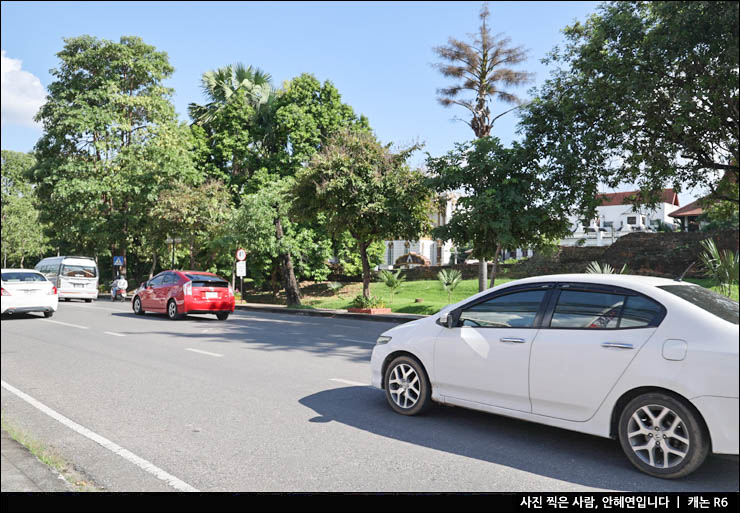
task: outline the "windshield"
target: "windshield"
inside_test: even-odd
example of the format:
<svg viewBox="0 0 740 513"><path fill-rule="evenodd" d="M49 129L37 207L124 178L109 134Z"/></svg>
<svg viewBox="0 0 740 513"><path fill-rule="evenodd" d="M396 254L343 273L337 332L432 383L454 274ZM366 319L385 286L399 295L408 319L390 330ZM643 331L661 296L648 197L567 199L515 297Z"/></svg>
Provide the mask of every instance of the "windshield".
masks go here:
<svg viewBox="0 0 740 513"><path fill-rule="evenodd" d="M61 276L65 277L88 278L95 278L97 275L96 268L93 266L75 265L64 265L61 272Z"/></svg>
<svg viewBox="0 0 740 513"><path fill-rule="evenodd" d="M739 307L738 302L703 287L696 285L668 285L658 287L677 296L714 315L722 319L737 325L739 322Z"/></svg>
<svg viewBox="0 0 740 513"><path fill-rule="evenodd" d="M8 283L31 282L43 282L47 281L45 277L40 274L27 272L3 272L2 275L2 281Z"/></svg>

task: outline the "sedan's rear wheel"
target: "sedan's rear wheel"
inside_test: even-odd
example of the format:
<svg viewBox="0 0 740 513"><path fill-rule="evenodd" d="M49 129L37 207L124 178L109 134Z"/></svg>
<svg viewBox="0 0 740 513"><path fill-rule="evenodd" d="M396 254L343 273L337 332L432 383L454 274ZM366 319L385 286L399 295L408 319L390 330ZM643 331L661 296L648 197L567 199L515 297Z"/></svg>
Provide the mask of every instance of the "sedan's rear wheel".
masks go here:
<svg viewBox="0 0 740 513"><path fill-rule="evenodd" d="M384 386L387 400L392 409L398 413L405 415L416 415L427 409L431 404L431 389L426 374L418 360L405 356L400 356L392 361L387 367L384 378Z"/></svg>
<svg viewBox="0 0 740 513"><path fill-rule="evenodd" d="M178 314L177 307L176 303L174 299L172 299L168 302L168 306L167 311L169 319L174 320L179 319L182 315Z"/></svg>
<svg viewBox="0 0 740 513"><path fill-rule="evenodd" d="M623 410L619 422L619 437L622 448L630 461L639 469L652 476L671 479L683 477L695 471L704 461L709 451L709 438L704 424L696 412L678 399L666 394L656 392L642 395L632 400Z"/></svg>
<svg viewBox="0 0 740 513"><path fill-rule="evenodd" d="M46 311L43 313L45 318L51 318L53 316L54 312L55 311Z"/></svg>
<svg viewBox="0 0 740 513"><path fill-rule="evenodd" d="M141 301L139 297L137 296L136 296L133 301L132 305L134 313L138 315L143 315L145 312L142 307Z"/></svg>
<svg viewBox="0 0 740 513"><path fill-rule="evenodd" d="M220 312L216 314L217 319L223 321L223 320L227 320L229 316L229 312Z"/></svg>

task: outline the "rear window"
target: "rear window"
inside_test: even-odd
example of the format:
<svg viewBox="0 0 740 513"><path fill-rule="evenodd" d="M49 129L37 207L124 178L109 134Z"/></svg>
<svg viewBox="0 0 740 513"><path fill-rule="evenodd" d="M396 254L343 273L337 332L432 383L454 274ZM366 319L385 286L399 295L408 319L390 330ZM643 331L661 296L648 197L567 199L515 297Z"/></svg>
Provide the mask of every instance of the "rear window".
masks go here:
<svg viewBox="0 0 740 513"><path fill-rule="evenodd" d="M222 278L215 276L208 275L190 274L186 274L186 277L192 281L192 287L221 287L225 288L228 287L228 282Z"/></svg>
<svg viewBox="0 0 740 513"><path fill-rule="evenodd" d="M697 285L668 285L658 287L687 301L704 310L709 312L722 319L737 325L739 322L739 304L727 297L705 288Z"/></svg>
<svg viewBox="0 0 740 513"><path fill-rule="evenodd" d="M8 283L31 282L43 282L47 281L43 275L35 273L25 272L3 272L2 275L2 281Z"/></svg>
<svg viewBox="0 0 740 513"><path fill-rule="evenodd" d="M63 265L62 268L61 275L65 277L90 278L94 278L97 276L97 272L96 267L92 266L76 265Z"/></svg>

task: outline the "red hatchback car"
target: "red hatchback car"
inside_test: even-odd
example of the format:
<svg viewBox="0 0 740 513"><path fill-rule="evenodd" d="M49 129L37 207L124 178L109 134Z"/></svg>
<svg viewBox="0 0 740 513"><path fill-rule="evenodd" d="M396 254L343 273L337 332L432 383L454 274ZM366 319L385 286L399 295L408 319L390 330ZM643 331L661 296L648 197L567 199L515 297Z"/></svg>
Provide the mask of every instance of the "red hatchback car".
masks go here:
<svg viewBox="0 0 740 513"><path fill-rule="evenodd" d="M132 307L135 314L142 315L147 311L167 314L170 319L177 319L188 313L198 314L209 313L215 314L219 320L226 320L235 308L235 299L232 287L226 280L212 273L193 271L185 271L169 270L160 273L140 286L135 293L132 302Z"/></svg>

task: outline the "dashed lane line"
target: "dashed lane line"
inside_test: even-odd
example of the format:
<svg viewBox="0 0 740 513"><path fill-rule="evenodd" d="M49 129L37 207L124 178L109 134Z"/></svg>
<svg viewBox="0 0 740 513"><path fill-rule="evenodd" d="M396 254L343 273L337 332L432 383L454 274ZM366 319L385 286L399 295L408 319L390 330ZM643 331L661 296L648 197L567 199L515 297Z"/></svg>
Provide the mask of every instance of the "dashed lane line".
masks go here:
<svg viewBox="0 0 740 513"><path fill-rule="evenodd" d="M207 355L217 357L223 357L224 355L222 354L214 353L206 351L198 350L199 349L186 348L185 350L193 352Z"/></svg>

